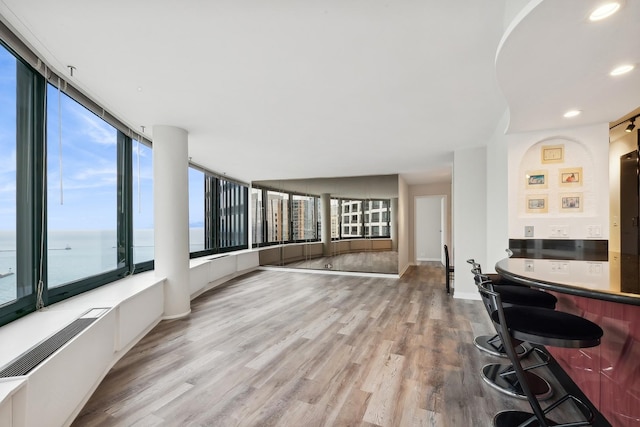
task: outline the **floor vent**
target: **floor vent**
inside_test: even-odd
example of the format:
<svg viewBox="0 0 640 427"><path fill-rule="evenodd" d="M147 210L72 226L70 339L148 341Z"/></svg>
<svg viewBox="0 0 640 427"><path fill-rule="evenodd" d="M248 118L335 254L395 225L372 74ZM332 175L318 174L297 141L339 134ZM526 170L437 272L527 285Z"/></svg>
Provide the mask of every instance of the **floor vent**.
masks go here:
<svg viewBox="0 0 640 427"><path fill-rule="evenodd" d="M18 357L3 368L0 372L0 378L22 376L27 374L36 367L48 357L81 332L94 322L101 316L109 310L106 308L99 308L90 310L64 328L38 344Z"/></svg>

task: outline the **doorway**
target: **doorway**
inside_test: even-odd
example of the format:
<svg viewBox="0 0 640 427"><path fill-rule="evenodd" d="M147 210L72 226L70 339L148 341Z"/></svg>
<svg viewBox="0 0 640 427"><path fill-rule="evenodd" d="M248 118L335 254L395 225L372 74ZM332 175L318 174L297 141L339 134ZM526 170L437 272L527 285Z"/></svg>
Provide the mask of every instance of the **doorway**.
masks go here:
<svg viewBox="0 0 640 427"><path fill-rule="evenodd" d="M446 203L446 196L442 195L424 196L416 197L415 202L415 237L414 235L416 261L439 261L444 263L443 252L444 239L446 234L445 209Z"/></svg>

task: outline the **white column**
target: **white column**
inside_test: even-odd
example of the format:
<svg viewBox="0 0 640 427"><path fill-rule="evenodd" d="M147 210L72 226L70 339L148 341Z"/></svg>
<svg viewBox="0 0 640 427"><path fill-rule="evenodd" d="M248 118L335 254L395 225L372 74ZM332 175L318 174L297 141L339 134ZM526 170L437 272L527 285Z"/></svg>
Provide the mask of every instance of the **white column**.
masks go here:
<svg viewBox="0 0 640 427"><path fill-rule="evenodd" d="M164 319L170 319L187 316L190 312L189 267L188 157L188 138L186 130L170 126L153 125L154 218L155 262L155 275L166 279L164 287Z"/></svg>
<svg viewBox="0 0 640 427"><path fill-rule="evenodd" d="M321 223L323 250L324 256L331 256L331 198L329 193L322 193L321 196L321 204L322 208Z"/></svg>
<svg viewBox="0 0 640 427"><path fill-rule="evenodd" d="M397 252L398 248L398 221L397 217L398 209L398 198L391 198L390 215L390 235L392 242L392 250Z"/></svg>

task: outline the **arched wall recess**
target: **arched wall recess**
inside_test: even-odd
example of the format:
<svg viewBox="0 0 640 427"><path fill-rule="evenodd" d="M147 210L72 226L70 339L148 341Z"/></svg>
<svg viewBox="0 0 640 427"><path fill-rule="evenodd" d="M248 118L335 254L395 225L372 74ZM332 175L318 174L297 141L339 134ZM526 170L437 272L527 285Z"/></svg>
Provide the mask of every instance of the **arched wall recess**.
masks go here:
<svg viewBox="0 0 640 427"><path fill-rule="evenodd" d="M595 179L605 179L599 176L600 172L595 166L593 155L589 147L580 141L564 137L549 137L536 142L525 152L520 162L518 176L518 216L522 218L543 216L547 218L556 218L565 220L569 217L586 217L595 215L597 199L593 193Z"/></svg>

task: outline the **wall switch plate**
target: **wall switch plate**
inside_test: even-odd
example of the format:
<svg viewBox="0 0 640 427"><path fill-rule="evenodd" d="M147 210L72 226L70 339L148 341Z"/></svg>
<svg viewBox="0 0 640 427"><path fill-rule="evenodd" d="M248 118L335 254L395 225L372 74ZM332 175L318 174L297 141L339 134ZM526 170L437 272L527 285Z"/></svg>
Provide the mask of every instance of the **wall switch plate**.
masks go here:
<svg viewBox="0 0 640 427"><path fill-rule="evenodd" d="M525 237L534 237L534 226L525 226Z"/></svg>

